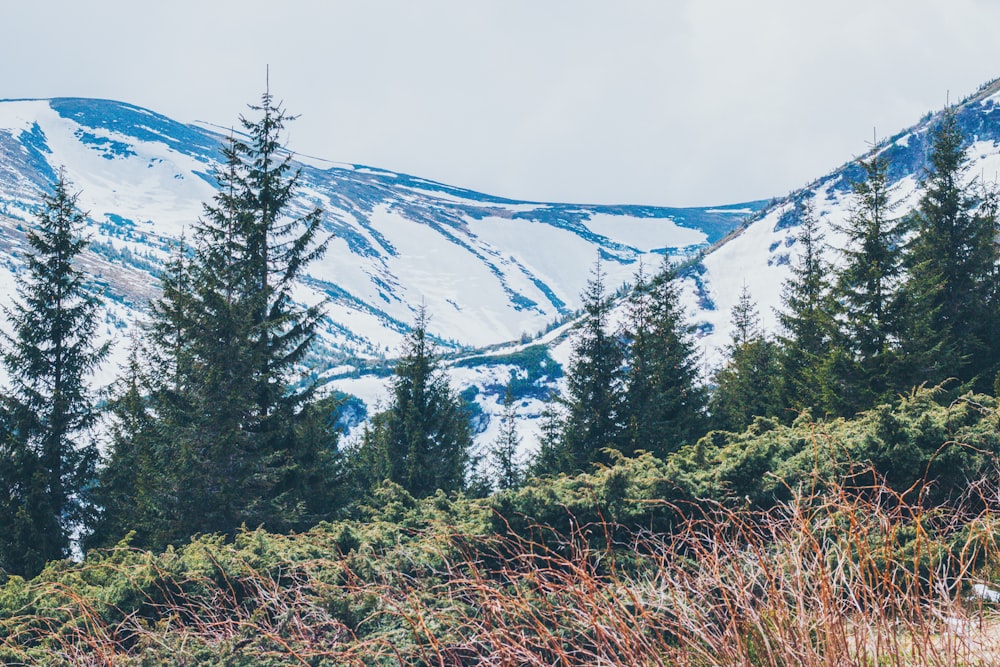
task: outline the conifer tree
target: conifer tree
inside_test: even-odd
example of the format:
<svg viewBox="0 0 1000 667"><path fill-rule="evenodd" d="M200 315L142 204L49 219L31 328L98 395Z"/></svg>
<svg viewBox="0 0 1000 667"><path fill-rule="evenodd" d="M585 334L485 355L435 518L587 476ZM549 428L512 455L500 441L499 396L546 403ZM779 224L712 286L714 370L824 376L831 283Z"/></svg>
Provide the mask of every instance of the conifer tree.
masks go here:
<svg viewBox="0 0 1000 667"><path fill-rule="evenodd" d="M86 549L112 546L131 531L137 532L134 541L139 544L158 542L148 531L155 522L154 517L165 509L154 504L162 501L164 494L159 493L160 480L170 475L173 462L163 461L157 455L157 442L154 419L148 408L149 385L141 361L144 350L140 340L136 334L132 340L126 367L111 389L111 398L105 410L109 417L108 432L110 438L109 453L98 472L98 483L94 493L94 500L97 510L93 530L84 537L83 544Z"/></svg>
<svg viewBox="0 0 1000 667"><path fill-rule="evenodd" d="M795 240L799 249L798 261L791 267L791 274L782 287L782 307L777 316L783 332L778 339L781 373L781 404L795 413L822 405L823 369L834 329L833 313L835 309L831 300L829 277L831 268L824 259L824 237L809 201L801 201L796 204L800 227Z"/></svg>
<svg viewBox="0 0 1000 667"><path fill-rule="evenodd" d="M50 559L62 557L66 548L65 535L46 488L46 472L43 468L40 455L30 447L20 435L19 425L6 405L0 418L0 521L3 531L0 535L0 572L30 577L38 573Z"/></svg>
<svg viewBox="0 0 1000 667"><path fill-rule="evenodd" d="M191 257L186 240L183 236L173 250L173 255L168 261L160 278L161 295L150 302L151 319L145 327L149 342L143 352L149 356L147 367L156 371L150 379L155 390L159 392L158 403L176 402L180 397L186 378L193 377L188 351L197 325L194 321L194 300Z"/></svg>
<svg viewBox="0 0 1000 667"><path fill-rule="evenodd" d="M336 435L328 415L318 414L332 405L313 405L314 385L299 382L299 365L315 338L323 313L323 303L303 308L292 299L292 292L305 267L324 253L327 244L318 240L322 212L316 208L299 217L290 207L301 177L281 143L285 124L292 119L266 91L259 106L250 106L257 118L240 117L246 139L231 135L216 173L219 189L195 227L190 248L181 248L164 275L162 296L153 304L150 327L150 408L156 419L157 456L172 465L156 493L162 516L148 532L167 542L179 541L196 532L233 532L243 524L279 530L307 528L316 518L317 507L332 507L336 493Z"/></svg>
<svg viewBox="0 0 1000 667"><path fill-rule="evenodd" d="M552 396L545 405L539 419L539 443L538 450L531 459L528 469L528 474L538 476L555 474L568 468L565 453L562 447L562 433L564 426L565 416L562 410L562 402L558 396Z"/></svg>
<svg viewBox="0 0 1000 667"><path fill-rule="evenodd" d="M517 430L516 413L516 404L509 385L503 401L503 413L501 419L500 431L492 444L489 463L492 470L494 481L493 487L498 490L507 490L514 489L520 486L523 478L523 466L520 460L518 452L521 442L521 438Z"/></svg>
<svg viewBox="0 0 1000 667"><path fill-rule="evenodd" d="M60 174L52 193L44 197L44 208L38 217L37 228L27 232L26 274L17 281L18 302L5 310L13 332L4 336L2 363L10 379L9 404L5 412L4 474L12 477L4 481L4 502L13 504L3 511L14 516L20 545L34 554L13 568L30 575L45 561L69 556L71 532L88 520L85 490L93 475L97 449L86 433L97 417L96 400L91 385L93 374L108 354L108 344L95 345L99 301L77 261L88 242L79 235L86 215L79 210L65 175Z"/></svg>
<svg viewBox="0 0 1000 667"><path fill-rule="evenodd" d="M973 382L976 389L989 390L995 371L989 361L995 338L992 297L998 261L997 221L990 194L979 194L975 181L967 183L967 159L962 145L963 137L954 108L946 108L942 114L941 122L934 132L924 190L916 210L909 221L914 233L906 248L905 261L907 272L905 291L910 318L907 329L908 347L920 355L916 364L910 359L910 382L937 384L951 376L963 383Z"/></svg>
<svg viewBox="0 0 1000 667"><path fill-rule="evenodd" d="M841 231L846 235L846 246L841 250L842 262L835 275L834 296L837 305L837 328L825 366L829 382L824 386L826 408L835 414L848 415L874 405L878 401L889 397L899 389L900 363L899 342L902 325L902 303L900 295L902 272L900 252L903 230L901 221L892 215L895 208L888 183L888 161L883 154L876 152L867 160L859 160L866 177L852 185L856 203Z"/></svg>
<svg viewBox="0 0 1000 667"><path fill-rule="evenodd" d="M705 391L698 382L697 357L691 337L691 327L684 322L673 270L665 259L662 271L647 282L640 269L636 284L629 297L627 319L622 337L628 342L621 411L622 436L620 450L628 456L639 450L646 450L662 457L686 443L692 443L705 432Z"/></svg>
<svg viewBox="0 0 1000 667"><path fill-rule="evenodd" d="M727 347L727 361L716 373L714 379L716 386L710 399L709 410L715 428L732 431L741 431L752 423L755 417L777 417L780 409L777 380L779 373L777 348L773 341L769 340L760 326L759 312L745 284L733 309L731 341Z"/></svg>
<svg viewBox="0 0 1000 667"><path fill-rule="evenodd" d="M405 353L395 367L391 402L387 410L375 416L370 427L365 431L360 449L356 456L356 472L369 488L385 480L397 483L415 497L426 497L440 489L446 492L457 491L464 489L470 460L471 437L467 414L459 398L451 388L446 374L440 368L433 344L428 337L426 312L422 307L406 342Z"/></svg>
<svg viewBox="0 0 1000 667"><path fill-rule="evenodd" d="M604 275L598 258L583 294L584 315L577 334L567 375L567 394L564 400L565 416L559 446L559 469L545 471L550 473L586 471L594 462L607 462L603 449L617 446L621 437L620 425L622 384L622 345L609 328L610 300L605 292Z"/></svg>

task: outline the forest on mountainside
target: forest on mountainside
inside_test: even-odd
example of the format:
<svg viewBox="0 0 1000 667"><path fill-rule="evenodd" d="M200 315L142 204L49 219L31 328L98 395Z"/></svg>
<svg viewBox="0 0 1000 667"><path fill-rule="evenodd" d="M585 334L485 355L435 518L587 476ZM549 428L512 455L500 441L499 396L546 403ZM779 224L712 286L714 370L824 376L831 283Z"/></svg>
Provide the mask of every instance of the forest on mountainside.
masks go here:
<svg viewBox="0 0 1000 667"><path fill-rule="evenodd" d="M340 441L337 395L326 395L303 369L325 305L300 306L291 293L304 268L325 253L320 210L289 210L299 177L281 143L289 114L266 92L224 149L216 174L219 190L165 271L147 323L133 336L128 365L108 392L96 392L90 377L108 350L92 343L98 300L75 259L86 245L71 183L61 174L28 238L31 249L0 357L11 381L0 397L0 656L9 664L463 664L498 656L502 664L818 664L833 657L963 664L970 646L944 642L938 622L971 614L966 599L1000 566L995 525L1000 423L995 398L1000 377L1000 264L997 192L968 174L962 134L949 108L936 126L917 208L895 211L885 156L876 149L863 159L836 262L829 263L821 228L808 204L797 207L799 256L783 292L778 332L765 332L749 291L738 299L726 361L707 382L700 375L693 331L679 303L676 266L636 276L620 328L610 324L611 302L599 260L587 285L563 394L550 397L538 453L522 461L509 386L502 429L488 452L473 452L469 408L448 382L421 309L391 379L391 398L350 447ZM103 452L90 436L98 419L106 424Z"/></svg>

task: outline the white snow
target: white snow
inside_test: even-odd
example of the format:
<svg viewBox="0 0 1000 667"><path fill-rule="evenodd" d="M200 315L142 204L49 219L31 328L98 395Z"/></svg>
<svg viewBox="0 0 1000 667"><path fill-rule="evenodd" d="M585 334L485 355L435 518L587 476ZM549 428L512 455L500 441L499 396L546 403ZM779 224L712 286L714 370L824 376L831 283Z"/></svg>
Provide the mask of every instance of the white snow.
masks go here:
<svg viewBox="0 0 1000 667"><path fill-rule="evenodd" d="M700 230L678 226L671 218L632 218L602 214L591 215L585 223L588 229L597 234L612 238L646 252L659 248L676 248L702 244L707 241L707 235Z"/></svg>

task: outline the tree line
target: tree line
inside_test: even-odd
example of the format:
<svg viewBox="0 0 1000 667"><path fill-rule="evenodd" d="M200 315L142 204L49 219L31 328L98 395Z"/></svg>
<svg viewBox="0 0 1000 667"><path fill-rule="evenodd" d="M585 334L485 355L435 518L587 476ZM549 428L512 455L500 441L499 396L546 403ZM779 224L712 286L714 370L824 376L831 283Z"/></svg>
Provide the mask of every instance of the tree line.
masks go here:
<svg viewBox="0 0 1000 667"><path fill-rule="evenodd" d="M8 572L32 576L48 561L69 556L75 535L82 549L112 545L127 537L137 546L156 549L204 533L234 534L242 526L297 532L351 510L387 481L418 497L456 490L474 494L517 487L530 475L572 473L645 451L663 459L714 429L740 431L760 416L789 421L806 409L825 415L851 415L919 384L952 381L953 391L993 389L1000 365L1000 343L992 333L1000 322L996 195L966 182L966 161L954 112L946 111L936 132L920 204L912 214L894 218L885 159L877 153L862 161L865 178L854 185L855 206L842 231L847 242L836 266L827 266L818 222L807 204L799 204L799 258L784 289L777 337L764 333L749 293L738 300L726 362L707 387L701 380L692 327L685 321L675 268L666 263L650 278L641 271L628 295L622 325L611 326L612 304L599 261L587 283L564 395L552 399L543 422L540 449L531 461L520 460L514 398L508 390L499 435L484 460L473 455L468 409L448 382L428 331L428 314L421 308L392 378L389 405L366 424L356 445L343 447L336 427L337 399L321 395L299 368L321 326L325 304L298 305L291 292L307 265L325 253L319 208L297 215L290 206L301 177L280 141L289 116L267 92L223 148L216 194L166 266L148 320L132 341L127 366L105 395L91 390L90 375L107 358L108 346L93 344L99 300L75 260L87 243L79 236L84 219L66 178L61 175L27 239L30 248L0 360L11 381L0 402L0 557L0 567ZM107 444L102 455L87 434L100 416L107 418ZM490 468L492 480L474 472Z"/></svg>
<svg viewBox="0 0 1000 667"><path fill-rule="evenodd" d="M583 296L584 313L568 371L567 392L552 404L532 471L539 474L586 471L593 463L610 464L616 455L648 451L662 459L713 430L740 432L762 417L789 423L805 412L815 417L851 416L899 397L922 385L944 388L946 398L969 392L997 392L1000 384L1000 256L997 191L968 176L968 163L955 110L948 108L933 131L929 161L917 207L907 215L897 215L885 152L877 149L859 161L864 176L852 184L853 205L845 222L836 230L844 239L831 263L817 216L804 196L796 203L798 259L783 287L776 335L763 330L755 303L745 286L732 312L732 330L723 365L715 370L707 387L700 382L691 326L684 321L673 271L668 265L650 281L639 275L627 301L625 323L616 330L608 324L612 306L598 262Z"/></svg>
<svg viewBox="0 0 1000 667"><path fill-rule="evenodd" d="M760 328L755 306L747 293L742 294L733 315L734 333L728 349L728 362L716 377L717 386L710 409L721 428L738 429L750 423L755 415L786 419L808 409L816 416L848 416L890 400L920 385L943 386L953 396L970 391L995 393L1000 376L1000 249L998 245L997 192L976 179L968 179L968 163L955 110L946 108L932 134L929 162L915 210L897 216L884 152L875 151L860 163L865 177L852 185L854 204L845 223L837 229L844 241L833 264L825 260L824 239L812 208L805 202L797 203L799 257L784 287L777 336L770 336Z"/></svg>

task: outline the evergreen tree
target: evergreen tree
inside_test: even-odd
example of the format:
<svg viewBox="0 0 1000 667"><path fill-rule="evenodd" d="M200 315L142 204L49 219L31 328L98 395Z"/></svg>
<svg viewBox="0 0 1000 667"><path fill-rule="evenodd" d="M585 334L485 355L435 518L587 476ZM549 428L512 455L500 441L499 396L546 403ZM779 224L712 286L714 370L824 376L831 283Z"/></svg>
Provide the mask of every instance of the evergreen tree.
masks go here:
<svg viewBox="0 0 1000 667"><path fill-rule="evenodd" d="M94 493L94 501L98 511L92 532L83 539L85 549L112 546L130 531L136 530L135 543L146 544L156 541L148 532L148 527L155 524L155 518L162 509L154 504L163 497L153 489L159 489L161 478L169 476L172 464L157 457L157 442L154 419L148 408L149 387L141 363L143 351L139 337L133 336L127 364L123 374L112 387L112 396L105 411L110 417L108 428L110 439L109 454L98 472L98 483Z"/></svg>
<svg viewBox="0 0 1000 667"><path fill-rule="evenodd" d="M834 329L833 310L829 280L831 268L824 259L824 239L810 202L803 201L796 204L800 227L795 240L799 250L798 260L791 268L791 274L782 287L782 306L778 318L783 334L778 339L781 372L781 405L795 413L822 405L822 387L826 381L823 375L823 369Z"/></svg>
<svg viewBox="0 0 1000 667"><path fill-rule="evenodd" d="M196 532L233 532L242 524L280 530L306 528L335 503L338 473L337 437L326 410L334 408L329 402L314 404L314 384L299 382L299 366L315 338L323 312L323 303L303 308L292 299L292 292L305 267L324 253L327 243L317 241L323 212L316 208L299 217L290 212L301 174L292 168L290 153L280 143L285 124L292 119L266 91L253 119L240 116L247 141L231 137L223 152L223 163L215 174L220 187L196 226L191 249L181 248L164 275L162 296L153 304L150 327L150 411L157 418L152 434L159 459L171 462L170 470L153 490L161 510L157 525L145 527L161 541L176 542Z"/></svg>
<svg viewBox="0 0 1000 667"><path fill-rule="evenodd" d="M824 367L829 379L824 388L826 408L836 414L852 414L889 397L900 388L900 364L899 345L903 312L900 291L902 272L900 253L903 229L900 220L892 216L895 206L891 201L887 174L888 160L877 151L870 159L860 161L866 177L852 185L856 203L843 229L847 242L842 251L842 264L835 274L834 297L837 304L837 329Z"/></svg>
<svg viewBox="0 0 1000 667"><path fill-rule="evenodd" d="M539 421L540 429L538 450L532 458L528 470L529 474L537 476L555 474L568 468L565 455L561 445L565 416L562 410L562 402L558 396L552 396L543 409Z"/></svg>
<svg viewBox="0 0 1000 667"><path fill-rule="evenodd" d="M47 475L38 452L34 451L22 437L14 415L5 406L0 423L0 526L4 526L0 538L0 571L27 577L36 575L50 559L63 557L66 547L65 533L47 490Z"/></svg>
<svg viewBox="0 0 1000 667"><path fill-rule="evenodd" d="M661 273L648 282L640 271L628 302L628 315L622 337L629 342L621 410L622 435L620 450L630 456L638 450L646 450L662 457L686 443L692 443L705 432L705 392L698 382L697 356L691 337L691 327L684 322L673 270L665 260Z"/></svg>
<svg viewBox="0 0 1000 667"><path fill-rule="evenodd" d="M343 402L332 395L309 401L304 405L292 423L293 430L288 433L284 444L285 472L273 490L275 497L293 513L296 522L289 527L298 530L309 528L324 520L328 520L348 504L348 467L344 452L337 445L339 437L337 422Z"/></svg>
<svg viewBox="0 0 1000 667"><path fill-rule="evenodd" d="M143 351L148 355L148 367L155 370L155 377L149 379L160 394L159 403L179 401L186 378L192 378L194 374L190 366L187 352L197 326L194 320L194 297L193 293L191 259L186 240L182 237L160 277L161 295L150 302L151 320L145 324L149 343Z"/></svg>
<svg viewBox="0 0 1000 667"><path fill-rule="evenodd" d="M492 470L494 481L493 487L498 490L504 490L515 489L521 485L523 478L523 467L518 454L521 442L517 429L515 399L508 385L503 404L503 413L501 419L500 431L496 439L492 444L489 463Z"/></svg>
<svg viewBox="0 0 1000 667"><path fill-rule="evenodd" d="M977 390L989 390L995 372L989 362L994 341L992 296L998 260L997 220L990 196L978 194L976 182L966 184L967 160L962 144L963 138L954 109L948 107L942 114L941 122L934 132L923 196L910 220L914 234L906 247L905 262L907 273L905 290L909 312L908 347L921 355L916 363L911 360L909 381L916 384L926 381L936 385L951 376L963 383L973 382Z"/></svg>
<svg viewBox="0 0 1000 667"><path fill-rule="evenodd" d="M97 447L85 437L96 418L95 398L90 387L94 372L108 354L108 345L94 345L99 302L76 260L88 243L79 235L85 216L79 211L65 176L61 173L51 194L45 196L37 227L27 232L26 274L17 281L18 302L6 310L13 334L4 336L3 365L11 381L9 406L5 415L4 456L5 502L14 503L4 511L14 516L21 546L36 555L24 558L19 569L29 575L47 560L62 558L69 555L71 533L88 519L84 492L93 475Z"/></svg>
<svg viewBox="0 0 1000 667"><path fill-rule="evenodd" d="M733 309L731 342L727 347L727 360L723 367L716 372L714 379L716 387L710 399L709 410L715 428L732 431L741 431L752 423L755 417L773 417L779 414L778 378L779 372L777 347L765 334L760 325L759 313L745 284L737 302Z"/></svg>
<svg viewBox="0 0 1000 667"><path fill-rule="evenodd" d="M609 330L610 299L605 295L604 276L598 259L583 294L584 316L579 326L567 375L567 394L564 400L565 416L559 445L558 468L545 471L550 473L586 471L593 462L609 462L601 450L617 446L621 437L620 427L623 353L620 342Z"/></svg>
<svg viewBox="0 0 1000 667"><path fill-rule="evenodd" d="M447 376L440 368L432 343L428 338L426 312L422 307L407 339L405 353L396 365L390 407L373 418L371 425L364 433L360 449L356 456L356 473L368 489L384 480L395 482L416 497L426 497L440 489L446 492L457 491L464 489L470 460L471 436L467 414L459 398L450 387Z"/></svg>

